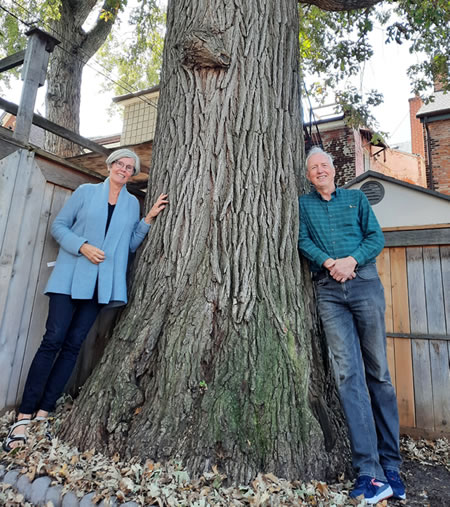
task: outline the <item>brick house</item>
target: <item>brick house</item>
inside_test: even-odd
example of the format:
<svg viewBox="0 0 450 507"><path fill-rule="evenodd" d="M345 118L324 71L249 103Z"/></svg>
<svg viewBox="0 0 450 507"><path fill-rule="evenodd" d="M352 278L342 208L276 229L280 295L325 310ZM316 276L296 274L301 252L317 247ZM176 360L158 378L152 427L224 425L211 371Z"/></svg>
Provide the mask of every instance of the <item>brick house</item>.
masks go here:
<svg viewBox="0 0 450 507"><path fill-rule="evenodd" d="M439 82L436 82L434 90L434 100L427 104L423 104L419 97L410 100L410 105L412 120L412 132L415 131L414 138L412 134L412 147L413 151L418 152L423 151L426 163L426 170L427 188L449 195L450 195L450 93L444 93Z"/></svg>

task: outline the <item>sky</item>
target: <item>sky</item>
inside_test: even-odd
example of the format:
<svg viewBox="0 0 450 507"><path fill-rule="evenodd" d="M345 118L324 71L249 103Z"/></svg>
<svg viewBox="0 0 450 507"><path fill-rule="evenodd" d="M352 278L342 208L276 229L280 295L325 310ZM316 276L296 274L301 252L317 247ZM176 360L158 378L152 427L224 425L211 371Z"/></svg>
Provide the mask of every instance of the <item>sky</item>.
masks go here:
<svg viewBox="0 0 450 507"><path fill-rule="evenodd" d="M373 110L375 118L378 122L380 130L388 133L387 141L392 146L410 140L409 108L408 99L412 97L411 86L406 71L407 67L418 60L414 55L410 55L405 45L389 44L384 43L385 36L380 28L373 31L373 39L374 55L370 61L366 63L356 85L367 91L374 87L384 95L384 103ZM120 133L122 121L118 111L112 117L108 111L112 101L114 93L103 90L101 84L104 78L91 67L104 71L91 60L90 65L85 67L81 95L81 117L80 134L86 137L100 136ZM5 99L16 103L20 101L21 83L15 83L12 88L3 95ZM45 87L39 90L36 105L36 111L43 115L45 109L44 105Z"/></svg>
<svg viewBox="0 0 450 507"><path fill-rule="evenodd" d="M353 80L352 84L358 88L362 93L375 89L383 94L384 102L372 110L380 130L388 134L386 139L391 147L406 142L410 142L411 135L410 130L409 107L408 99L414 96L411 84L406 71L410 65L420 62L423 56L410 54L406 44L399 45L395 43L385 44L386 35L381 28L375 28L370 37L374 52L373 56L362 68L359 76Z"/></svg>

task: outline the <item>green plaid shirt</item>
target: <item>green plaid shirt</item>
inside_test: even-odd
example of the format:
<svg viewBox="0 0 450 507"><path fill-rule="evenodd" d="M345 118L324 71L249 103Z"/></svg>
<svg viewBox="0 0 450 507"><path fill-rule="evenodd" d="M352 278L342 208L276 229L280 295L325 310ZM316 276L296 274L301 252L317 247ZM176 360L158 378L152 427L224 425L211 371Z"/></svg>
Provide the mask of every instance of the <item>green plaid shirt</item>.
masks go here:
<svg viewBox="0 0 450 507"><path fill-rule="evenodd" d="M337 259L352 256L357 262L359 266L374 262L376 257L384 247L384 237L378 222L366 197L362 191L337 188L333 193L330 201L324 200L316 190L299 198L300 213L299 246L301 252L310 262L311 271L316 272L322 269L322 264L329 258Z"/></svg>

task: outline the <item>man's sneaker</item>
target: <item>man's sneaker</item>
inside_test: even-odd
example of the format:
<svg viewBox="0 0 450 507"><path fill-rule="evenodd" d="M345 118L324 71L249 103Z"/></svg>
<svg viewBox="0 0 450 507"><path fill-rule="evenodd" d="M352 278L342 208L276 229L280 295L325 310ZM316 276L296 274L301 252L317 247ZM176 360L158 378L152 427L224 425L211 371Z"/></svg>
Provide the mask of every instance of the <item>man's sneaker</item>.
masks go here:
<svg viewBox="0 0 450 507"><path fill-rule="evenodd" d="M398 472L394 470L385 470L386 478L393 491L393 498L402 499L402 500L406 499L406 495L405 488L404 484Z"/></svg>
<svg viewBox="0 0 450 507"><path fill-rule="evenodd" d="M393 491L390 485L387 483L366 475L358 476L354 489L350 493L350 498L361 500L364 499L369 504L375 504L393 495Z"/></svg>

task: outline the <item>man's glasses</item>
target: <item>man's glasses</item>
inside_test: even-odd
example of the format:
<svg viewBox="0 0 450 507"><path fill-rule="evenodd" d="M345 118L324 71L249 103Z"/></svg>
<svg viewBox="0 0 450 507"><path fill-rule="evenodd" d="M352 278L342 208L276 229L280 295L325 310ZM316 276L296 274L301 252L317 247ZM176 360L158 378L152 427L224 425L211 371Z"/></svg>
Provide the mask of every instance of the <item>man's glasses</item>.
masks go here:
<svg viewBox="0 0 450 507"><path fill-rule="evenodd" d="M125 169L126 171L130 173L134 173L135 168L131 165L126 165L120 160L113 162L121 169Z"/></svg>

